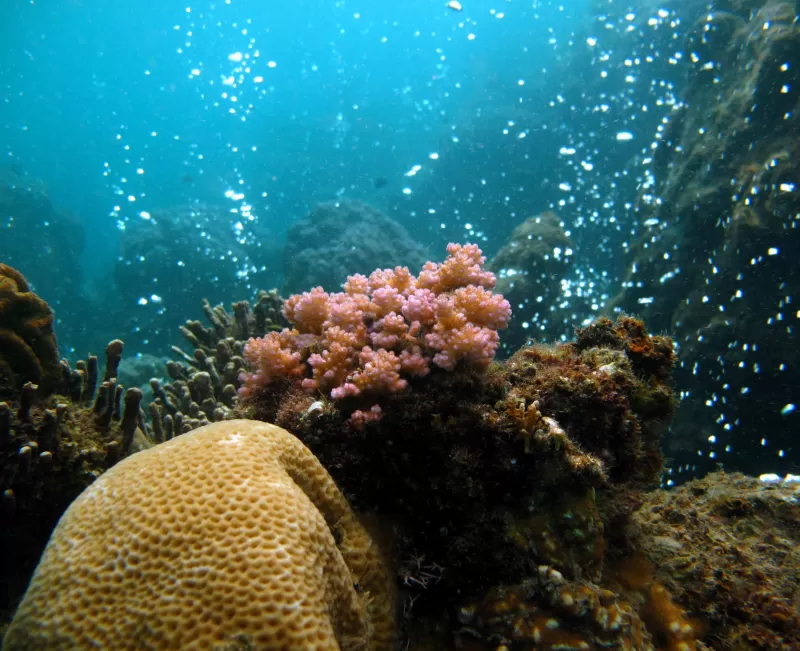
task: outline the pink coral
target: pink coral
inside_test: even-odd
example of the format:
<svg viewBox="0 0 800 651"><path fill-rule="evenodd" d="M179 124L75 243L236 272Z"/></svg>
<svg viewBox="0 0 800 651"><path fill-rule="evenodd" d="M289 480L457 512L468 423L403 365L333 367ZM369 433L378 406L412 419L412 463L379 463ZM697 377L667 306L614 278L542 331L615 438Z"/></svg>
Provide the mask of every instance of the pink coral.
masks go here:
<svg viewBox="0 0 800 651"><path fill-rule="evenodd" d="M378 404L374 404L368 411L357 410L352 413L349 421L351 426L355 429L360 430L364 430L367 424L380 421L383 417L383 413L381 408Z"/></svg>
<svg viewBox="0 0 800 651"><path fill-rule="evenodd" d="M471 285L466 287L457 289L454 293L454 305L456 309L461 310L469 322L494 329L503 329L507 326L511 316L511 308L509 302L501 295L493 293L480 286Z"/></svg>
<svg viewBox="0 0 800 651"><path fill-rule="evenodd" d="M433 358L433 362L441 368L452 371L458 362L462 360L477 368L486 368L494 358L499 341L498 333L490 328L480 327L470 322L457 329L442 329L426 335L426 342L429 347L438 351Z"/></svg>
<svg viewBox="0 0 800 651"><path fill-rule="evenodd" d="M372 345L379 348L391 349L396 347L405 338L409 331L409 325L402 316L394 312L390 312L385 316L376 322L370 335L372 341Z"/></svg>
<svg viewBox="0 0 800 651"><path fill-rule="evenodd" d="M239 379L242 384L239 390L240 395L247 397L256 389L269 383L277 377L296 377L302 375L304 371L300 353L292 349L291 339L291 331L283 331L290 333L289 338L285 334L272 332L261 338L250 338L244 347L244 356L255 371L251 373L245 372L240 373Z"/></svg>
<svg viewBox="0 0 800 651"><path fill-rule="evenodd" d="M506 328L511 315L510 305L502 296L491 291L495 284L494 274L482 268L485 260L476 244L449 244L447 258L440 264L427 262L417 278L404 267L376 270L368 277L358 274L348 277L341 292L329 294L319 287L287 299L284 314L297 328L248 342L244 354L254 372L242 374L244 385L240 391L246 396L278 377L303 377L302 386L310 391L322 391L339 400L399 392L408 388L408 378L428 376L433 365L452 372L460 363L475 368L485 368L493 359L499 343L498 329ZM380 407L376 405L368 412L354 411L352 422L361 426L380 417Z"/></svg>
<svg viewBox="0 0 800 651"><path fill-rule="evenodd" d="M399 356L402 371L410 376L419 377L425 377L430 371L430 358L424 355L420 346L416 345L411 348L403 350Z"/></svg>
<svg viewBox="0 0 800 651"><path fill-rule="evenodd" d="M343 385L349 375L356 367L355 350L364 345L363 338L367 329L362 325L361 330L349 331L337 326L330 327L325 331L325 335L321 342L324 350L320 353L314 353L309 356L308 361L313 370L312 378L304 379L302 385L308 390L319 390L328 392Z"/></svg>
<svg viewBox="0 0 800 651"><path fill-rule="evenodd" d="M371 306L373 314L378 318L382 317L391 312L400 313L405 303L405 299L395 287L377 287L372 292L372 302Z"/></svg>
<svg viewBox="0 0 800 651"><path fill-rule="evenodd" d="M327 303L328 317L321 325L324 332L333 327L339 327L347 331L358 332L365 328L364 323L365 313L370 312L370 301L368 296L364 294L348 294L338 293L330 296Z"/></svg>
<svg viewBox="0 0 800 651"><path fill-rule="evenodd" d="M355 274L348 277L343 286L345 293L350 295L359 294L367 294L369 290L369 281L366 276L359 274Z"/></svg>
<svg viewBox="0 0 800 651"><path fill-rule="evenodd" d="M330 396L335 399L358 396L364 393L380 394L393 393L405 390L409 383L400 376L401 362L394 352L383 349L374 350L369 347L364 347L359 355L359 369L342 385L333 389Z"/></svg>
<svg viewBox="0 0 800 651"><path fill-rule="evenodd" d="M436 296L430 289L416 289L407 299L405 304L402 309L402 314L410 321L417 321L423 325L432 325L435 321L435 314Z"/></svg>
<svg viewBox="0 0 800 651"><path fill-rule="evenodd" d="M323 323L328 319L329 309L329 296L322 287L317 287L300 295L294 295L287 299L284 305L284 314L287 319L295 324L300 331L315 334L322 334Z"/></svg>
<svg viewBox="0 0 800 651"><path fill-rule="evenodd" d="M441 265L429 262L425 264L417 282L418 287L430 289L437 293L448 291L471 285L481 286L490 289L495 286L496 280L493 273L482 268L486 258L482 255L481 249L476 244L467 244L463 245L451 243L447 245L448 257Z"/></svg>
<svg viewBox="0 0 800 651"><path fill-rule="evenodd" d="M374 271L369 278L369 286L372 291L379 288L386 287L395 289L404 296L408 296L416 287L416 278L412 275L407 267L398 267L391 269L379 269Z"/></svg>

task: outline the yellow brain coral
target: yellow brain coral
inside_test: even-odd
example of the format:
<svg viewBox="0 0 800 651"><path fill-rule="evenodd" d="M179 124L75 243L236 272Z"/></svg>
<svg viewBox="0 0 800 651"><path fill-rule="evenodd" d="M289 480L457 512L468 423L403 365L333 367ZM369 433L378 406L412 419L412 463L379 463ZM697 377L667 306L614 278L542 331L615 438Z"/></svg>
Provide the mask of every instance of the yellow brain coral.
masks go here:
<svg viewBox="0 0 800 651"><path fill-rule="evenodd" d="M172 649L279 650L391 649L395 643L391 581L378 552L327 471L300 441L282 428L254 421L233 420L211 424L129 457L105 473L70 506L55 530L4 641L3 651L67 649L160 650Z"/></svg>

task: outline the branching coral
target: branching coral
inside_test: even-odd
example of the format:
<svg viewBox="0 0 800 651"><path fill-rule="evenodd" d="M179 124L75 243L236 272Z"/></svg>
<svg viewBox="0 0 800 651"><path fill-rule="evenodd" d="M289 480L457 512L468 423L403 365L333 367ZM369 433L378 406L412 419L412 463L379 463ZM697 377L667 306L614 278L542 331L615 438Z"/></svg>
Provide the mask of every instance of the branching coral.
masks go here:
<svg viewBox="0 0 800 651"><path fill-rule="evenodd" d="M518 404L511 403L507 409L507 413L518 427L520 435L524 438L524 449L525 453L531 453L534 435L543 435L548 424L539 409L540 405L538 399L527 405L526 401L523 397Z"/></svg>
<svg viewBox="0 0 800 651"><path fill-rule="evenodd" d="M172 381L164 385L156 379L150 382L156 399L150 406L149 410L156 440L163 440L209 423L231 418L238 399L237 391L240 387L239 375L246 366L242 351L248 338L259 337L265 333L280 331L288 323L282 315L283 301L275 290L268 292L263 290L257 293L255 304L252 308L248 301L234 302L230 313L221 305L212 307L207 300L203 300L203 311L208 322L208 327L196 320L186 321L179 331L194 349L191 355L176 346L172 347L173 352L180 356L184 363L169 361L166 369ZM277 351L261 348L252 354L268 356Z"/></svg>
<svg viewBox="0 0 800 651"><path fill-rule="evenodd" d="M146 434L140 403L143 393L137 388L124 389L116 380L117 368L122 350L122 341L114 340L107 346L104 371L94 356L78 361L73 369L63 360L61 364L62 381L56 388L57 394L47 396L30 382L11 400L0 402L0 548L4 551L0 557L0 621L7 619L8 612L15 608L55 524L73 499L107 469L125 457L153 444Z"/></svg>
<svg viewBox="0 0 800 651"><path fill-rule="evenodd" d="M460 365L484 370L493 359L499 342L497 330L507 327L511 313L510 305L502 296L491 291L495 283L494 274L483 269L485 259L476 245L449 244L447 258L442 264L428 262L416 278L405 267L377 270L368 277L359 274L348 277L343 292L330 294L321 287L288 298L283 312L296 329L270 333L260 339L250 339L243 350L252 370L241 375L240 395L249 396L278 378L292 378L310 374L301 383L309 391L319 390L336 400L367 395L377 396L404 391L408 385L408 378L428 375L432 366L451 371ZM364 422L365 412L360 412L359 422Z"/></svg>

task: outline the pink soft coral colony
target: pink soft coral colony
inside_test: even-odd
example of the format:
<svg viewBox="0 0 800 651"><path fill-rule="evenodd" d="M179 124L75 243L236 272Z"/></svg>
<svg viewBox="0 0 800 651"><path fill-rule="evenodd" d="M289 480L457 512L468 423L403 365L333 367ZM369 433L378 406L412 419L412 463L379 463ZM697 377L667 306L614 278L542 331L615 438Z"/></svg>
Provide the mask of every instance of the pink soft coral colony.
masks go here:
<svg viewBox="0 0 800 651"><path fill-rule="evenodd" d="M485 258L477 244L451 244L447 246L448 257L442 264L427 262L417 278L404 267L374 271L368 278L360 274L348 277L342 292L329 294L320 287L288 298L283 313L296 328L248 340L243 353L254 371L241 374L240 394L246 397L278 378L302 378L302 386L309 391L322 391L335 400L358 396L373 397L406 390L409 377L422 377L430 372L432 365L452 372L459 363L477 368L486 368L494 358L499 341L497 330L507 326L512 312L508 301L491 291L495 284L495 275L483 268ZM355 411L350 422L357 428L380 418L383 413L377 404L368 411ZM321 352L308 353L312 346Z"/></svg>

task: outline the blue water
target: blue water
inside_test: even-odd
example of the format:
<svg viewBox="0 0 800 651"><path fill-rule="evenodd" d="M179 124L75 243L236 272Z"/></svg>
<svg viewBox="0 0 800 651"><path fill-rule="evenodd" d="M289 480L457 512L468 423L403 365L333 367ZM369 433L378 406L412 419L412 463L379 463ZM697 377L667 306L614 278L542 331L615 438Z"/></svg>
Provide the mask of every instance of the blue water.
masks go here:
<svg viewBox="0 0 800 651"><path fill-rule="evenodd" d="M202 267L209 233L198 226L198 249L177 252L165 241L151 251L167 271L134 287L118 287L115 270L143 262L123 256L121 243L133 233L159 233L153 214L178 206L205 204L218 207L214 234L252 248L248 261L234 251L227 258L236 264L224 278L189 274L180 281L216 303L251 298L256 290L284 284L281 250L289 228L320 202L340 198L366 201L400 223L439 260L448 241L476 241L491 257L520 222L547 209L556 211L580 254L561 283L559 328L547 323L548 307L513 306L533 337L568 338L574 328L598 315L620 287L625 268L624 254L643 231L635 204L649 178L654 145L687 83L690 55L684 48L688 27L709 8L693 0L633 9L634 2L464 0L461 12L438 0L391 2L233 0L217 2L112 3L104 0L6 1L0 13L0 130L0 168L11 166L26 179L42 184L54 208L73 214L85 231L85 246L61 239L44 252L34 243L12 242L13 260L56 311L60 349L71 359L98 351L115 335L125 339L128 353L165 354L178 339L176 323L202 315L196 299L171 274L187 255ZM709 406L702 429L702 444L688 436L686 469L697 455L712 468L733 436L724 414L727 403L717 396L750 388L750 380L731 388L722 373L705 366L711 384L681 396ZM64 260L77 255L78 290L68 294L47 274L49 249ZM760 440L757 406L743 436L751 442ZM790 448L764 453L789 469ZM776 409L794 404L785 390ZM682 360L688 374L694 360Z"/></svg>
<svg viewBox="0 0 800 651"><path fill-rule="evenodd" d="M563 194L541 171L566 170L559 148L572 140L563 99L553 104L554 89L564 80L551 69L575 44L575 34L592 27L588 4L470 2L461 13L438 2L383 3L295 2L266 7L261 2L234 1L214 3L167 3L142 9L99 2L17 3L5 11L2 86L9 90L2 106L4 161L21 167L28 177L42 180L54 205L75 214L84 224L86 244L81 256L84 292L106 304L123 229L139 227L154 210L201 201L232 211L228 230L242 240L279 243L289 225L318 202L341 196L364 200L391 215L437 252L449 241L476 240L491 254L522 219L548 208ZM59 312L61 339L71 349L99 346L76 323L82 311L62 307ZM241 295L250 296L258 284L281 286L280 258L271 249L255 262L267 270L253 285L244 274ZM156 324L161 345L174 322L157 325L163 303L154 311L125 304L126 316ZM70 303L46 288L29 272L30 279L50 303ZM164 287L141 287L142 299L170 297ZM207 288L212 301L232 299ZM153 336L136 342L156 348Z"/></svg>
<svg viewBox="0 0 800 651"><path fill-rule="evenodd" d="M395 195L402 190L405 172L445 145L452 127L486 106L487 88L508 86L528 104L541 102L536 81L558 50L541 46L551 32L564 39L586 19L586 4L572 2L568 11L544 2L538 12L519 3L473 2L461 13L435 2L416 0L402 3L312 2L149 3L145 10L133 4L75 0L57 3L15 2L5 9L0 35L4 43L0 78L6 99L0 106L5 160L19 160L28 174L44 180L53 202L81 216L89 236L83 262L88 275L101 274L115 260L119 221L136 220L138 212L193 200L221 203L227 190L245 193L242 201L228 201L232 209L251 201L262 227L279 234L317 200L331 198L343 187L349 196L374 199L373 179L377 173L392 180ZM490 170L462 170L469 180ZM530 82L531 90L513 86L520 78ZM461 236L455 223L444 239ZM249 57L238 63L236 53Z"/></svg>

